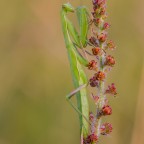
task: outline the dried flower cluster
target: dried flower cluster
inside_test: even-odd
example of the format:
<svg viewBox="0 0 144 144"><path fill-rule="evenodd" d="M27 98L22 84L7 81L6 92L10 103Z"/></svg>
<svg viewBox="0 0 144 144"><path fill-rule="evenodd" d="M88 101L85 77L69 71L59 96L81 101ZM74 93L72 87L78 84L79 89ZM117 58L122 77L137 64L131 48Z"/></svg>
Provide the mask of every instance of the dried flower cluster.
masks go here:
<svg viewBox="0 0 144 144"><path fill-rule="evenodd" d="M90 22L90 25L91 35L89 39L89 44L92 48L91 54L95 59L89 62L88 67L89 70L93 70L94 72L93 76L90 78L89 83L91 87L96 88L98 92L96 95L92 94L91 96L96 106L96 114L90 113L89 117L90 123L91 121L90 131L88 136L84 141L85 144L94 144L98 142L100 135L107 135L111 133L112 131L112 126L110 123L106 123L102 124L100 119L104 116L107 116L112 114L112 109L110 105L108 103L107 94L116 96L117 92L114 83L110 84L106 89L105 86L105 80L109 71L115 64L115 60L113 56L107 54L108 49L109 50L114 50L115 46L112 40L108 40L108 34L107 30L110 28L110 24L104 21L107 17L106 8L106 0L93 0L93 5L92 18Z"/></svg>

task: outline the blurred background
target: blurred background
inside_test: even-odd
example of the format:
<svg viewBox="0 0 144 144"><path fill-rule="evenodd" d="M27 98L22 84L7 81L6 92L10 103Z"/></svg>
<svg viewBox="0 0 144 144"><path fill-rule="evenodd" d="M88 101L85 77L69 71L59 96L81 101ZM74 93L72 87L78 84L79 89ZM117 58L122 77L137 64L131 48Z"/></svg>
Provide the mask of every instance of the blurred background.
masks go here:
<svg viewBox="0 0 144 144"><path fill-rule="evenodd" d="M79 127L78 118L76 113L65 100L65 95L69 93L73 88L70 70L65 46L61 28L60 17L60 13L61 5L67 0L0 0L0 144L79 144ZM113 70L109 75L109 82L115 82L118 89L119 94L117 98L111 100L111 104L113 108L113 115L107 118L107 121L112 123L114 128L113 133L109 136L107 136L100 140L100 144L144 144L144 66L143 62L144 42L144 8L143 10L144 0L129 0L125 1L119 0L108 0L108 11L109 15L108 20L112 26L109 32L109 38L113 40L117 45L117 50L113 53L117 60L117 64ZM91 0L69 0L75 7L85 3L91 10ZM73 15L72 19L76 25L76 19ZM90 99L91 106L94 110L94 105Z"/></svg>

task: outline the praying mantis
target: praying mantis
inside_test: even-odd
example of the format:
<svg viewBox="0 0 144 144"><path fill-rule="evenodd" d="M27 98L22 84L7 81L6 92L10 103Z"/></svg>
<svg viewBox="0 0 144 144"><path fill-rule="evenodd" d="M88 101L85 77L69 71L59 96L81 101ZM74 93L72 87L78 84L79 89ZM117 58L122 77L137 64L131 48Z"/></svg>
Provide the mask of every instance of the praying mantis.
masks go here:
<svg viewBox="0 0 144 144"><path fill-rule="evenodd" d="M88 103L86 85L87 87L88 81L86 75L83 69L83 66L87 66L89 62L88 61L88 60L81 55L78 50L78 48L83 50L87 45L88 24L89 23L88 18L88 13L86 9L87 8L83 6L76 8L78 9L74 9L70 3L67 3L62 5L61 16L62 26L64 38L68 54L69 62L73 80L74 86L76 90L71 93L68 95L66 97L67 100L78 113L79 115L80 126L81 136L82 139L87 137L88 136L89 128L89 107ZM67 16L68 12L74 12L76 11L79 23L80 28L80 32L78 33L72 23L68 18ZM73 95L76 95L77 101L77 107L70 101L72 100L70 100Z"/></svg>

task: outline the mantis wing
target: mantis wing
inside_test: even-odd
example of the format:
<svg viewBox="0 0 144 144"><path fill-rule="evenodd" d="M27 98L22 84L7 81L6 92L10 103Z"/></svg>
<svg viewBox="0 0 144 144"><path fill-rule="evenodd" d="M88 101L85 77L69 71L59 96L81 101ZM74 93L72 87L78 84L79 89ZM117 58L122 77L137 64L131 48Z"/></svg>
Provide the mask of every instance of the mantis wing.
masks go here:
<svg viewBox="0 0 144 144"><path fill-rule="evenodd" d="M88 27L88 13L86 7L82 6L81 6L76 9L77 13L78 21L79 21L80 31L80 40L83 47L86 47L87 45L87 41Z"/></svg>

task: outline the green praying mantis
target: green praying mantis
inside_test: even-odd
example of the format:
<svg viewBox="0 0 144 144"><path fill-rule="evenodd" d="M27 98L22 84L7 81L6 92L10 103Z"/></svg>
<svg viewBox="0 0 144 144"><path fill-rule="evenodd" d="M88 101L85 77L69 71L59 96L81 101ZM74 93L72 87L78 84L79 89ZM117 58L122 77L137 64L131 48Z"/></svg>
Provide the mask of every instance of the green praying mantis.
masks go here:
<svg viewBox="0 0 144 144"><path fill-rule="evenodd" d="M67 3L62 5L61 16L62 26L64 38L68 54L69 61L72 75L74 85L76 90L69 94L66 98L68 101L72 106L79 114L80 125L81 133L82 138L86 138L88 136L89 128L89 107L87 97L87 92L86 87L88 83L88 81L85 73L82 67L88 65L88 61L79 53L78 49L82 49L83 50L87 45L87 37L89 24L88 17L88 13L86 7L82 6L77 8L78 9L74 9L70 3ZM68 19L67 14L70 12L74 12L76 11L79 23L80 31L79 33L78 33L70 20ZM74 105L70 100L73 95L76 95L77 101L77 106Z"/></svg>

